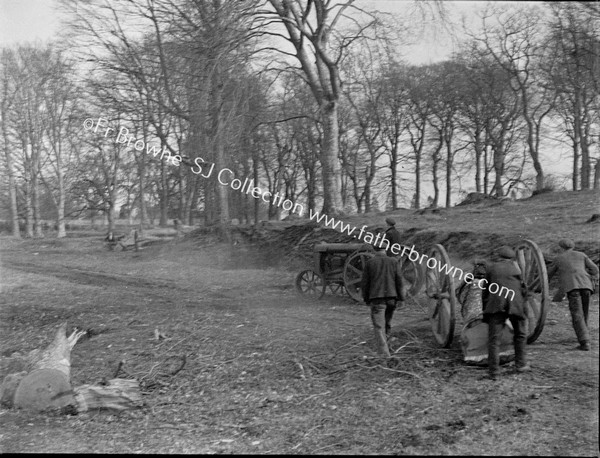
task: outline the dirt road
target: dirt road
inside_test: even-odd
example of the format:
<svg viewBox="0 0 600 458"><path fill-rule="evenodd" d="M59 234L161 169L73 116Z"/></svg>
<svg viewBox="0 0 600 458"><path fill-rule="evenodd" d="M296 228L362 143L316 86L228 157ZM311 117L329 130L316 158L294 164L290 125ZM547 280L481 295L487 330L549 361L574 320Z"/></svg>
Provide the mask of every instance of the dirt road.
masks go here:
<svg viewBox="0 0 600 458"><path fill-rule="evenodd" d="M73 386L112 378L122 360L120 376L141 379L146 408L120 414L92 413L69 416L33 414L0 409L0 452L274 453L563 455L598 456L598 296L594 296L591 318L592 352L578 352L566 304L552 304L542 336L529 349L534 372L516 375L508 366L498 382L483 380L486 370L463 364L458 343L446 351L435 346L424 311L425 298L410 303L396 314L393 346L400 363L394 370L381 366L373 355L368 310L347 298L330 295L317 302L298 296L293 289L294 272L281 269L234 269L237 258L253 256L251 251L233 254L221 246L198 248L187 242L154 246L140 252L106 252L96 238L17 242L1 239L0 350L4 359L16 351L25 352L48 343L60 322L90 330L91 337L77 344L71 356ZM186 358L184 369L170 376L170 367ZM156 331L167 338L156 340Z"/></svg>

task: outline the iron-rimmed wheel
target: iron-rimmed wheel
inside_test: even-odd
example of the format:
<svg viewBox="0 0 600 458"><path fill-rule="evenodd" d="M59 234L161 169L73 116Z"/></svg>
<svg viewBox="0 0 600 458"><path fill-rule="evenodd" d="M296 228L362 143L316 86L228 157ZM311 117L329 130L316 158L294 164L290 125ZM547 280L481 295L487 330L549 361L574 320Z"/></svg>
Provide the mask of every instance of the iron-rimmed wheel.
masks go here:
<svg viewBox="0 0 600 458"><path fill-rule="evenodd" d="M320 299L324 295L326 286L321 275L311 269L307 269L298 273L295 280L296 289L301 294Z"/></svg>
<svg viewBox="0 0 600 458"><path fill-rule="evenodd" d="M429 252L428 257L436 260L435 267L427 269L425 277L426 283L426 293L429 298L429 318L433 335L438 344L447 349L452 343L454 335L457 303L455 292L455 286L453 277L446 272L451 268L450 260L446 251L442 245L436 244ZM447 269L443 268L448 265Z"/></svg>
<svg viewBox="0 0 600 458"><path fill-rule="evenodd" d="M531 344L538 338L543 329L546 317L549 300L549 288L547 271L543 254L535 242L528 240L524 240L516 247L517 261L522 273L522 277L527 289L527 302L528 334L527 343Z"/></svg>
<svg viewBox="0 0 600 458"><path fill-rule="evenodd" d="M360 285L362 274L366 265L366 263L373 255L373 253L368 251L357 251L349 255L344 265L343 276L344 286L350 297L359 303L363 300Z"/></svg>

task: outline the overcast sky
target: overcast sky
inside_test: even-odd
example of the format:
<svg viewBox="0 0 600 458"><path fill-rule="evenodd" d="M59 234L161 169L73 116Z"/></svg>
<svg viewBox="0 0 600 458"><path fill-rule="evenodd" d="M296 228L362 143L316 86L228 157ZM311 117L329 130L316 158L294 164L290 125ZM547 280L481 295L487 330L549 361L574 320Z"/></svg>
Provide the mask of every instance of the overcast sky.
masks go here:
<svg viewBox="0 0 600 458"><path fill-rule="evenodd" d="M0 47L11 46L21 42L28 42L51 40L60 28L60 15L58 11L58 2L54 0L0 0ZM443 59L453 51L453 42L447 34L440 32L440 28L430 25L423 27L422 34L419 38L420 43L408 52L406 56L412 63L426 63ZM375 9L386 12L402 13L406 18L414 8L412 1L398 0L358 0L355 4L365 9ZM453 12L455 17L462 13L477 10L483 2L474 1L468 2L448 2L448 9Z"/></svg>

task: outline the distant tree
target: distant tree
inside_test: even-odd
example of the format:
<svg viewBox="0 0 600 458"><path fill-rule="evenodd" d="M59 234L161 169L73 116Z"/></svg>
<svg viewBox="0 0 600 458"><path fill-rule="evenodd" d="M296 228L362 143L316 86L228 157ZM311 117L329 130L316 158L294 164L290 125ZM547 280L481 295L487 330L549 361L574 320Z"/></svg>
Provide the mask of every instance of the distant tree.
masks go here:
<svg viewBox="0 0 600 458"><path fill-rule="evenodd" d="M546 73L551 71L555 66L556 57L554 53L548 52L543 33L544 16L542 8L529 5L508 8L501 5L494 5L483 15L483 36L470 35L482 44L482 49L509 77L510 87L519 99L519 108L526 127L526 144L536 172L536 189L541 190L544 186L544 174L539 151L541 134L544 120L554 107L555 93L543 84Z"/></svg>
<svg viewBox="0 0 600 458"><path fill-rule="evenodd" d="M383 70L378 83L382 85L383 95L380 101L378 108L382 126L382 134L385 151L389 158L390 180L391 205L394 210L399 207L398 195L399 181L398 172L398 167L401 161L401 154L402 136L406 129L407 119L407 108L405 102L407 90L403 83L404 79L402 75L404 71L404 67L391 59Z"/></svg>
<svg viewBox="0 0 600 458"><path fill-rule="evenodd" d="M431 111L431 105L429 95L430 86L429 71L427 67L412 67L407 70L404 83L407 92L405 102L407 105L406 133L407 132L412 150L406 156L408 160L414 161L415 189L415 208L420 209L422 163L424 158L424 150L429 123L428 121ZM436 178L433 182L437 182Z"/></svg>
<svg viewBox="0 0 600 458"><path fill-rule="evenodd" d="M550 39L546 46L551 53L557 56L559 64L552 69L550 87L556 92L558 99L556 114L562 119L566 135L570 138L573 150L572 189L589 189L593 161L591 145L600 141L600 15L594 14L595 10L592 5L587 5L583 2L550 4L552 12ZM596 171L594 175L594 183L596 176L600 171ZM596 158L596 170L598 162Z"/></svg>
<svg viewBox="0 0 600 458"><path fill-rule="evenodd" d="M12 228L12 235L17 238L21 237L19 225L19 215L17 201L17 192L16 167L15 160L13 156L13 143L10 139L9 112L10 114L15 103L17 89L22 80L15 75L16 66L13 52L4 48L0 57L0 129L2 136L2 148L5 160L5 164L8 180L8 186L11 224Z"/></svg>

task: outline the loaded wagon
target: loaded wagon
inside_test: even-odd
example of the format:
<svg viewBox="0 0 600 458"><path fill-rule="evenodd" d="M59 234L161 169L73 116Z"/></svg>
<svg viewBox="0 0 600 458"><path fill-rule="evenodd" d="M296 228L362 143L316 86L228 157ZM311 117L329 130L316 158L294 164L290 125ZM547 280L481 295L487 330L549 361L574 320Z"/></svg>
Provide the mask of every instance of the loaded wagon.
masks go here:
<svg viewBox="0 0 600 458"><path fill-rule="evenodd" d="M461 345L465 361L481 362L487 359L487 325L482 320L482 291L476 281L468 283L464 280L458 285L454 276L439 268L427 269L425 282L429 308L429 320L434 338L439 345L446 348L451 346L455 335L455 326L457 318L457 310L460 304L460 314L462 318ZM524 240L514 248L517 255L516 261L522 273L522 277L527 290L528 334L527 344L535 342L543 330L549 302L549 287L546 267L543 254L535 242L528 240ZM512 346L512 328L507 320L501 339L501 356L509 356L514 353ZM436 264L451 266L449 256L442 245L436 245L430 250L428 257L436 259ZM472 275L476 280L485 276L485 265L476 265Z"/></svg>

